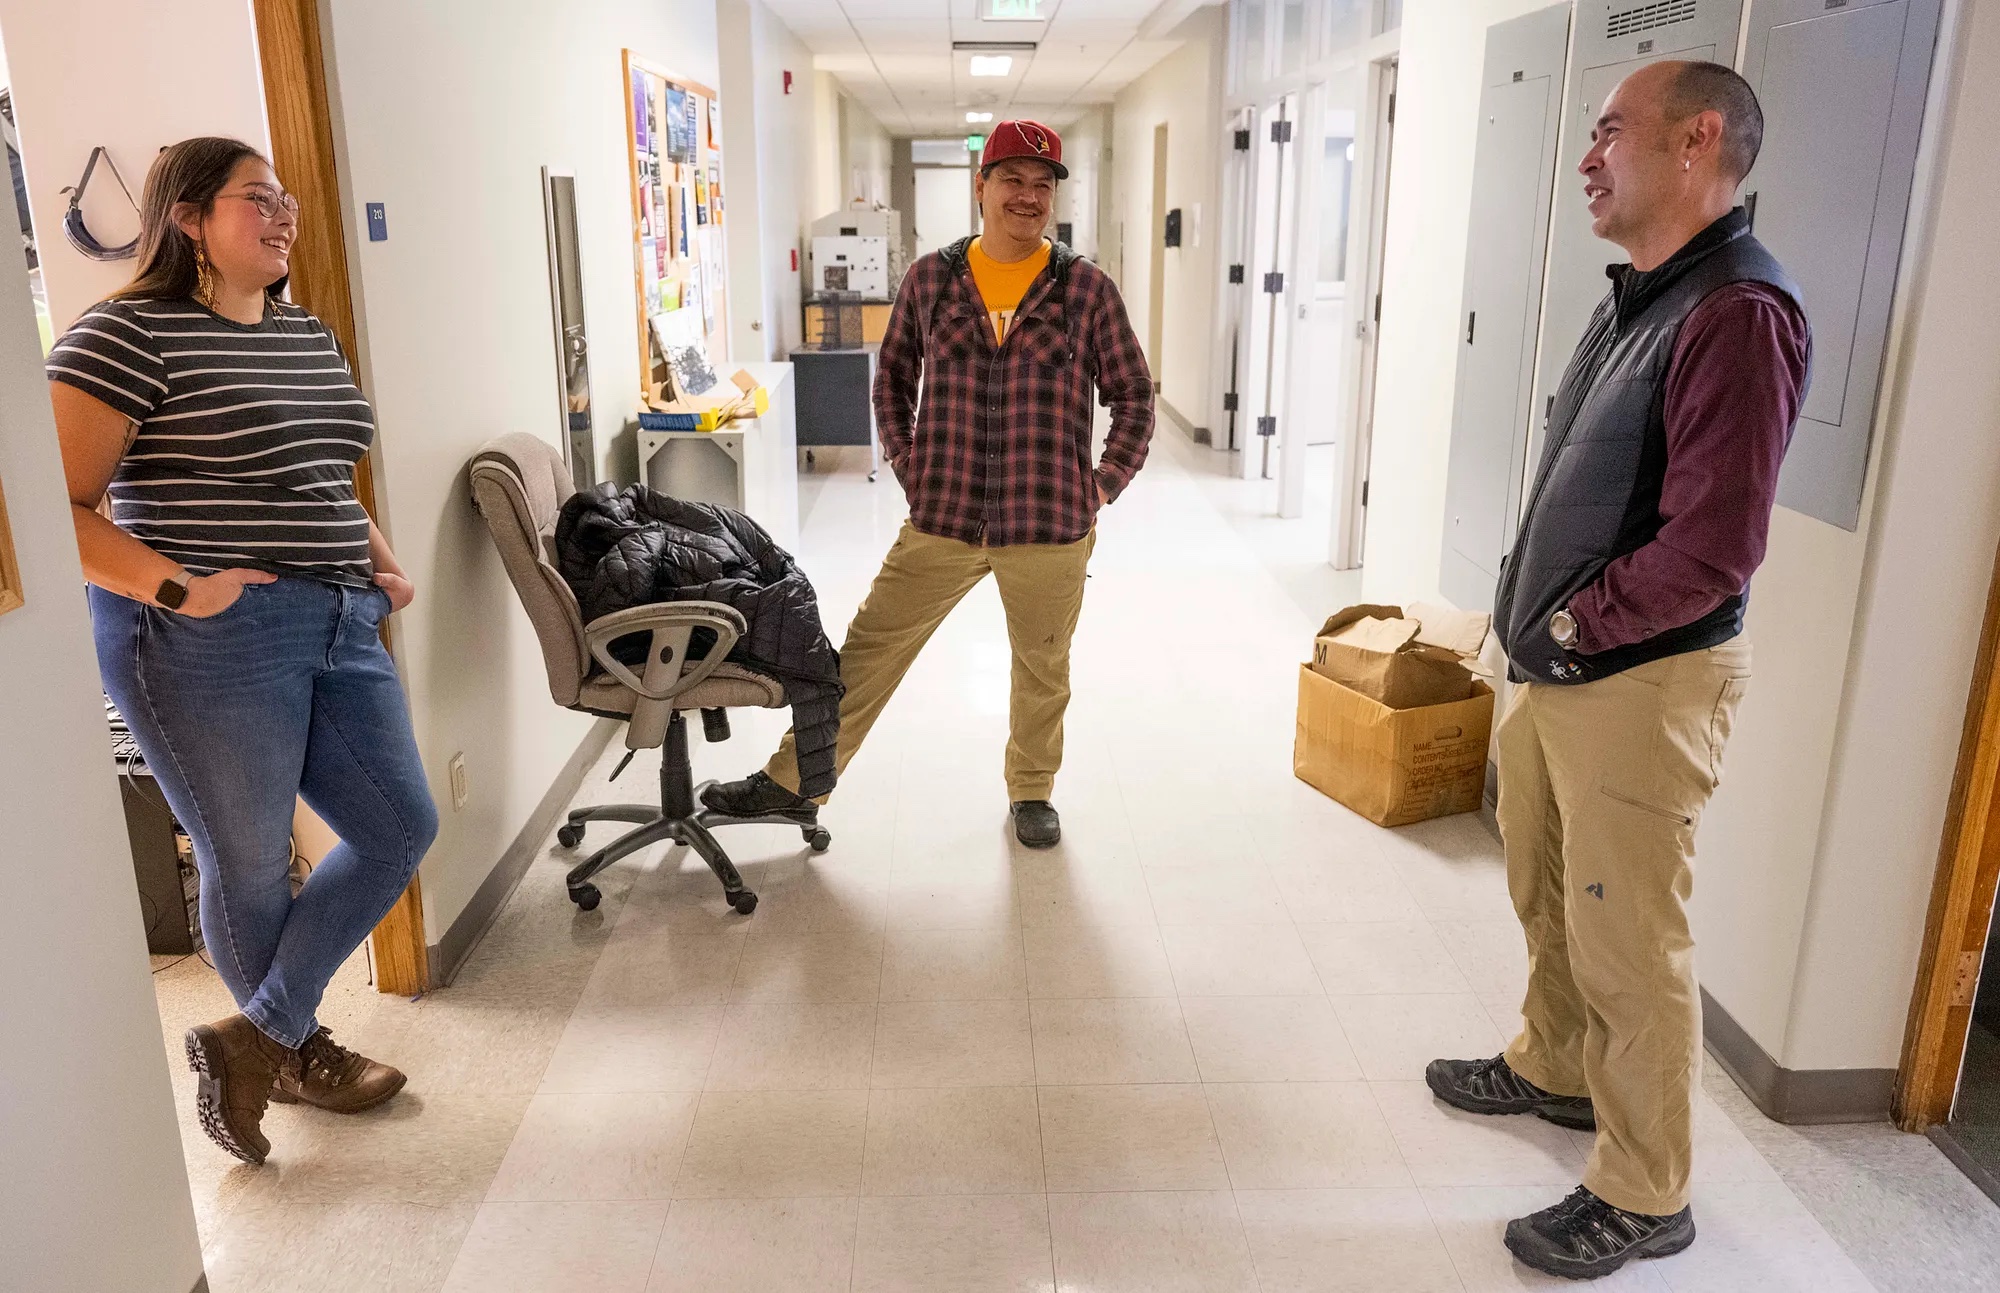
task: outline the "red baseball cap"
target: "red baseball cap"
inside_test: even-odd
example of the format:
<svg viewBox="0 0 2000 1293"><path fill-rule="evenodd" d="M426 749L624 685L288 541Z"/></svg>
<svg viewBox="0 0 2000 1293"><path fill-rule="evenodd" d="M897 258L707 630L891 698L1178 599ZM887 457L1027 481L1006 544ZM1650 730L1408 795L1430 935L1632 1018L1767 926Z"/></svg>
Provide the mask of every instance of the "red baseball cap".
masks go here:
<svg viewBox="0 0 2000 1293"><path fill-rule="evenodd" d="M1068 179L1068 171L1062 160L1062 141L1055 131L1035 121L1023 119L1004 121L995 125L988 137L979 163L982 171L1000 161L1016 157L1026 157L1047 163L1058 179Z"/></svg>

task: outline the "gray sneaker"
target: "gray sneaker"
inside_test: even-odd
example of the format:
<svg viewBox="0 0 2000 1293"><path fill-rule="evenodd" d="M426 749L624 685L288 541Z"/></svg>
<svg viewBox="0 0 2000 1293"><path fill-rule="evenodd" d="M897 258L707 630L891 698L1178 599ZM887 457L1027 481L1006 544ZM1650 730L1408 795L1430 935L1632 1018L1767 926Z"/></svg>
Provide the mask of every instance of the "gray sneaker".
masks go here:
<svg viewBox="0 0 2000 1293"><path fill-rule="evenodd" d="M1688 1248L1697 1236L1690 1206L1668 1217L1634 1213L1611 1206L1581 1186L1560 1203L1507 1224L1503 1242L1519 1261L1539 1271L1567 1279L1595 1279L1612 1274L1632 1259L1668 1256Z"/></svg>
<svg viewBox="0 0 2000 1293"><path fill-rule="evenodd" d="M1495 1115L1531 1113L1564 1128L1587 1131L1595 1131L1594 1109L1589 1098L1556 1095L1532 1084L1508 1067L1503 1055L1481 1060L1435 1060L1426 1068L1426 1081L1433 1093L1446 1103L1469 1112Z"/></svg>

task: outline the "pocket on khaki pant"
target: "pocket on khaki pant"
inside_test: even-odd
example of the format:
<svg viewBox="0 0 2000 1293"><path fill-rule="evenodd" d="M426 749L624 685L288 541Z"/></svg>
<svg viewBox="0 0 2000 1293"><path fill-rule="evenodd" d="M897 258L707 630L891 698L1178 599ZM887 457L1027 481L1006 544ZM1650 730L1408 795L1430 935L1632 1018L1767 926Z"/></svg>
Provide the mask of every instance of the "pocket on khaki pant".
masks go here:
<svg viewBox="0 0 2000 1293"><path fill-rule="evenodd" d="M1737 711L1746 692L1750 679L1746 676L1734 676L1723 679L1710 719L1709 736L1711 754L1710 773L1712 786L1720 786L1724 750L1733 731Z"/></svg>

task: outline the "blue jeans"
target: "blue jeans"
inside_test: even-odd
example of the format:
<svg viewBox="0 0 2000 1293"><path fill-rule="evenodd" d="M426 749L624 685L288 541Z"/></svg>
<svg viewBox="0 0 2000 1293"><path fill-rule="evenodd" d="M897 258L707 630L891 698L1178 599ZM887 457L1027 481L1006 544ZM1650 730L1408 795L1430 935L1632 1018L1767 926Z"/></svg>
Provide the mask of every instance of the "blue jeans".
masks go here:
<svg viewBox="0 0 2000 1293"><path fill-rule="evenodd" d="M209 955L244 1015L269 1037L294 1048L316 1031L316 1009L333 974L396 902L437 833L437 816L417 750L402 686L377 632L391 605L382 590L346 588L306 578L248 586L233 606L209 619L190 619L91 587L89 593L101 677L192 845L200 877L201 924ZM340 838L294 898L289 881L294 797L303 798Z"/></svg>

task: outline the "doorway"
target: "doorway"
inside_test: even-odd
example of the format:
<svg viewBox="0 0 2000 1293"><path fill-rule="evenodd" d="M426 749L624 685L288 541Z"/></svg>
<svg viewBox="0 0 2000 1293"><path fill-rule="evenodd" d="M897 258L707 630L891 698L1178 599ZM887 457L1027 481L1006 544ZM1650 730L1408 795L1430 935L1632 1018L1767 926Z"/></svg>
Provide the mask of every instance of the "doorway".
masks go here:
<svg viewBox="0 0 2000 1293"><path fill-rule="evenodd" d="M914 175L914 234L917 256L936 250L975 232L972 156L963 140L912 140L911 150Z"/></svg>
<svg viewBox="0 0 2000 1293"><path fill-rule="evenodd" d="M1354 378L1346 408L1348 423L1354 430L1336 444L1336 472L1330 559L1336 570L1358 569L1363 564L1370 459L1375 416L1379 336L1397 95L1398 63L1391 60L1370 67L1369 111L1364 130L1367 154L1356 159L1367 178L1367 206L1359 293L1352 296L1355 339L1359 342L1350 371Z"/></svg>
<svg viewBox="0 0 2000 1293"><path fill-rule="evenodd" d="M1150 225L1151 258L1149 276L1147 353L1152 371L1156 398L1162 390L1165 303L1166 233L1168 146L1168 124L1160 123L1154 128L1153 143Z"/></svg>
<svg viewBox="0 0 2000 1293"><path fill-rule="evenodd" d="M292 252L288 293L293 301L325 322L355 364L357 383L367 394L368 376L360 367L340 189L317 0L254 0L254 15L274 167L301 207L298 236ZM428 948L423 919L420 876L415 876L403 896L375 930L371 941L378 991L406 995L422 992L429 986ZM378 517L371 456L364 456L353 473L356 495L371 517Z"/></svg>
<svg viewBox="0 0 2000 1293"><path fill-rule="evenodd" d="M1243 449L1250 427L1244 398L1249 384L1246 368L1250 310L1255 297L1247 280L1255 212L1255 156L1251 144L1258 113L1244 107L1229 114L1222 128L1230 146L1223 167L1219 279L1216 291L1216 311L1225 335L1213 358L1211 425L1226 428L1218 447L1233 453Z"/></svg>
<svg viewBox="0 0 2000 1293"><path fill-rule="evenodd" d="M1298 202L1296 130L1299 124L1302 94L1295 92L1280 97L1256 111L1251 140L1255 153L1250 202L1246 350L1241 404L1247 411L1248 434L1241 472L1247 478L1272 480L1275 444L1287 400L1287 370L1282 360L1289 352L1291 321L1286 302L1286 272L1291 263Z"/></svg>
<svg viewBox="0 0 2000 1293"><path fill-rule="evenodd" d="M2000 558L1996 558L1946 820L1891 1114L1904 1131L1925 1132L1980 1187L2000 1202L2000 944L1993 925L1996 887L2000 887Z"/></svg>

